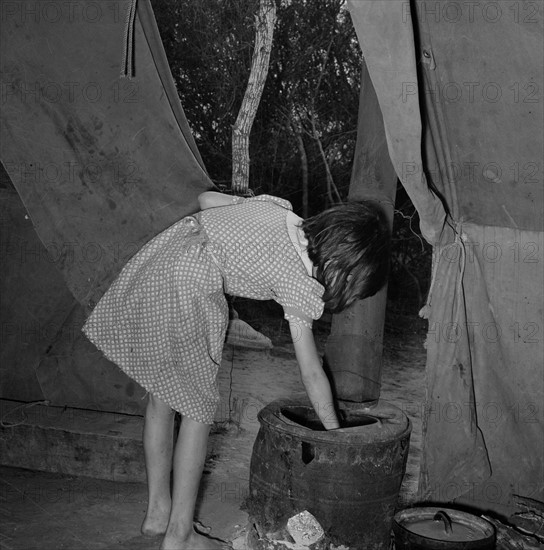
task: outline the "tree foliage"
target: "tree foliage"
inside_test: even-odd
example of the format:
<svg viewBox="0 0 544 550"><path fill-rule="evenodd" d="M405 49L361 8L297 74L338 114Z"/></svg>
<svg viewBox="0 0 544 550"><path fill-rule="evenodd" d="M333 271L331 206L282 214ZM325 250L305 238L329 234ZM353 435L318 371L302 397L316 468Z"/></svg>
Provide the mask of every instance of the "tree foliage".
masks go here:
<svg viewBox="0 0 544 550"><path fill-rule="evenodd" d="M251 135L250 148L251 161L250 186L256 192L270 192L289 198L298 209L301 202L301 160L296 131L300 133L307 154L310 214L323 208L330 195L327 191L327 165L341 199L347 195L356 134L361 54L351 21L342 0L277 0L277 21L268 77ZM258 6L258 0L154 0L153 5L173 75L187 116L208 172L216 183L227 185L231 182L231 131L242 101L249 73L255 32L254 19Z"/></svg>

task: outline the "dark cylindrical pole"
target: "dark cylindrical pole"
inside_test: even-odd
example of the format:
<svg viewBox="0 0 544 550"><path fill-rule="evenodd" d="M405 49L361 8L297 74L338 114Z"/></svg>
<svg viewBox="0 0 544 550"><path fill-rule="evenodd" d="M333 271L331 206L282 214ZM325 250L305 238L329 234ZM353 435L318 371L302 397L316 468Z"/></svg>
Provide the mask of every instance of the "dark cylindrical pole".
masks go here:
<svg viewBox="0 0 544 550"><path fill-rule="evenodd" d="M382 363L383 337L387 291L384 287L376 296L355 303L349 310L333 316L332 326L325 353L325 364L330 374L337 398L347 401L363 402L378 400L380 393ZM383 120L377 97L365 64L363 62L358 123L358 134L348 200L373 199L381 204L392 226L397 177L389 156Z"/></svg>

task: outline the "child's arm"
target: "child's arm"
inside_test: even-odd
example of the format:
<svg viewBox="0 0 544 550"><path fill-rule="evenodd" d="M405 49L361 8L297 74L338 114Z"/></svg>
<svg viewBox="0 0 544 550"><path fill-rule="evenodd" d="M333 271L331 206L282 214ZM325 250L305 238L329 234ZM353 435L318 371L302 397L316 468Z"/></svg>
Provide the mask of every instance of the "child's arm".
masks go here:
<svg viewBox="0 0 544 550"><path fill-rule="evenodd" d="M200 194L198 198L199 205L201 210L222 206L232 205L242 201L244 198L236 196L229 195L213 191L208 191Z"/></svg>
<svg viewBox="0 0 544 550"><path fill-rule="evenodd" d="M315 410L323 425L327 430L339 428L339 424L335 409L331 388L327 377L323 369L319 355L317 351L313 334L311 329L300 323L290 322L290 329L301 374L301 378L309 398Z"/></svg>

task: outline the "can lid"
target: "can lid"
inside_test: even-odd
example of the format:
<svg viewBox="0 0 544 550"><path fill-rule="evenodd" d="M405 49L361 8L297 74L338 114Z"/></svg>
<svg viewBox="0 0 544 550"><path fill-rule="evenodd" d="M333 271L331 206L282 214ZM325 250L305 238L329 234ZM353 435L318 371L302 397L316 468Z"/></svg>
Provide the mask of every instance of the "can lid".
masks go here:
<svg viewBox="0 0 544 550"><path fill-rule="evenodd" d="M463 549L468 542L473 548L480 548L476 543L495 541L495 527L485 519L463 511L434 507L413 507L398 512L394 517L393 527L396 534L400 537L408 538L414 541L438 541L449 544L443 548L458 548L460 543L463 543Z"/></svg>

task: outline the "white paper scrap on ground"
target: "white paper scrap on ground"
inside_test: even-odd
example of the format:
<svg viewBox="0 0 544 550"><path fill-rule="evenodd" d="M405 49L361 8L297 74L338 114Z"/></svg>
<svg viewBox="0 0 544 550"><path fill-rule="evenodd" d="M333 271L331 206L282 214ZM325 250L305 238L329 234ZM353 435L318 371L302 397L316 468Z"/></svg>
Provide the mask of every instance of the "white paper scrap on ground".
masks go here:
<svg viewBox="0 0 544 550"><path fill-rule="evenodd" d="M287 530L297 545L305 546L307 547L320 541L324 536L324 531L323 529L315 517L307 511L303 511L289 519L287 523Z"/></svg>

